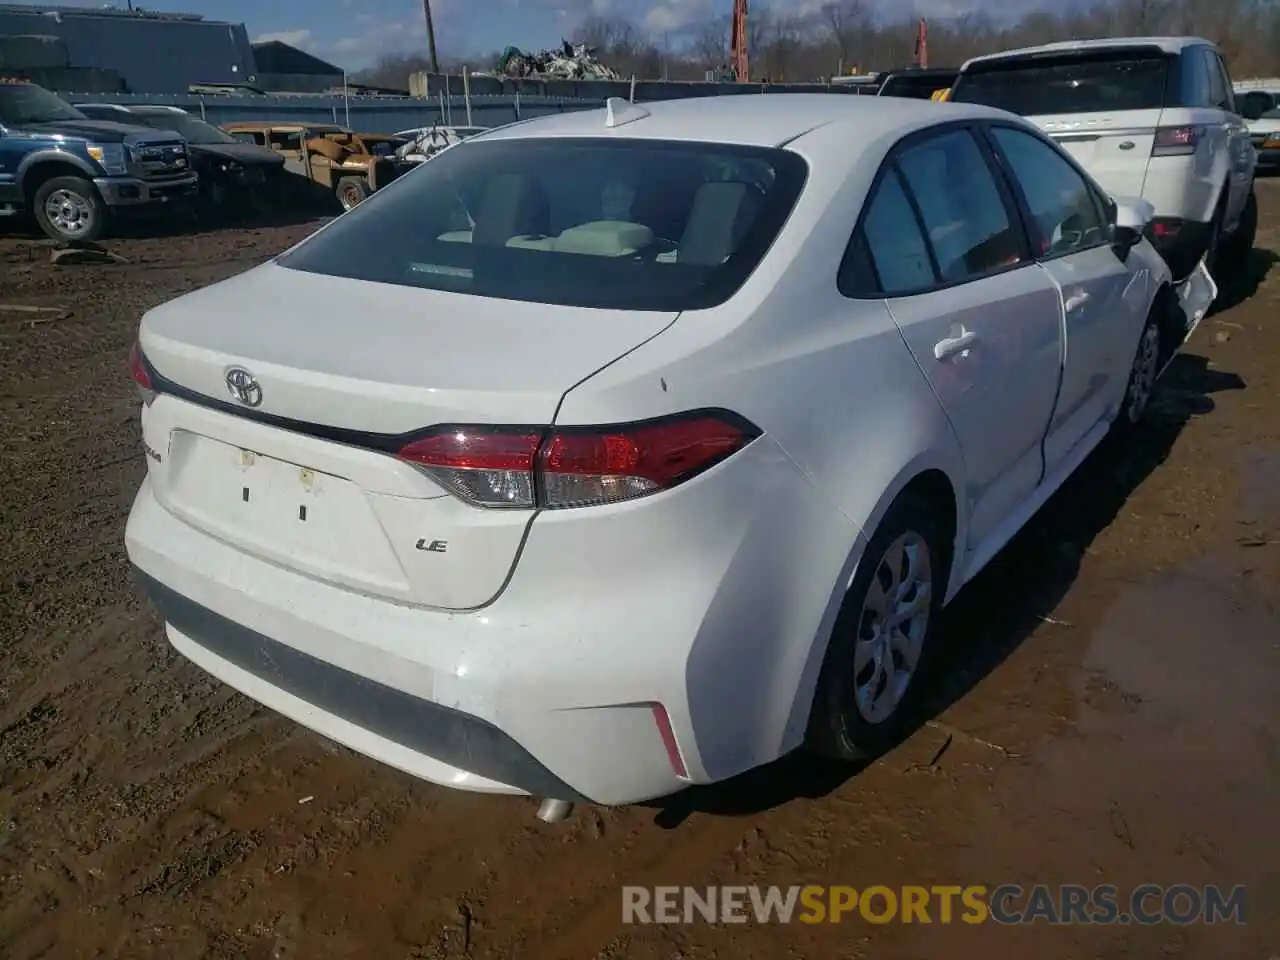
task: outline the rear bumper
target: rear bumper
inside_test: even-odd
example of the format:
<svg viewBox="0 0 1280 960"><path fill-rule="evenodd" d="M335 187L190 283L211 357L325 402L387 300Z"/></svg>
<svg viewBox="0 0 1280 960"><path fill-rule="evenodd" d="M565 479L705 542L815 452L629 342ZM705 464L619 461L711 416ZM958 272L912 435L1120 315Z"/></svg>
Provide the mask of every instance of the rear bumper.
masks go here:
<svg viewBox="0 0 1280 960"><path fill-rule="evenodd" d="M94 182L105 204L113 208L133 208L164 205L169 203L186 201L194 198L197 192L197 176L190 176L161 183L150 182L135 178L97 178Z"/></svg>
<svg viewBox="0 0 1280 960"><path fill-rule="evenodd" d="M341 588L258 559L194 528L164 509L145 482L134 503L125 534L128 552L164 617L172 646L208 672L257 701L337 742L418 777L453 788L622 804L665 796L693 784L720 780L779 757L800 743L829 624L835 583L841 583L862 540L855 527L816 496L811 485L766 435L725 463L666 495L661 510L642 501L583 511L549 511L534 521L512 578L497 600L480 610L451 613L416 607ZM665 712L678 754L673 762L653 705Z"/></svg>
<svg viewBox="0 0 1280 960"><path fill-rule="evenodd" d="M173 645L186 656L256 699L275 698L277 709L287 697L290 716L318 710L330 718L330 728L338 717L388 744L396 744L412 754L431 757L455 771L464 767L484 782L472 786L506 785L538 796L569 800L585 800L498 728L468 714L408 694L333 665L255 632L194 602L147 575L139 575L148 597L166 622Z"/></svg>

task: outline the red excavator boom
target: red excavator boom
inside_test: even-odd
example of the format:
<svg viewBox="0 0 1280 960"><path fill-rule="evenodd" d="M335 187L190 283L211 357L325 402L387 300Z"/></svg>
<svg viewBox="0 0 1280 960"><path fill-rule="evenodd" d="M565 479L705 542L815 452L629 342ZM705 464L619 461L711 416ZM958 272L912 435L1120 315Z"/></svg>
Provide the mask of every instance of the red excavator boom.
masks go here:
<svg viewBox="0 0 1280 960"><path fill-rule="evenodd" d="M732 67L737 82L749 82L749 72L746 23L747 19L747 0L734 0L730 54Z"/></svg>

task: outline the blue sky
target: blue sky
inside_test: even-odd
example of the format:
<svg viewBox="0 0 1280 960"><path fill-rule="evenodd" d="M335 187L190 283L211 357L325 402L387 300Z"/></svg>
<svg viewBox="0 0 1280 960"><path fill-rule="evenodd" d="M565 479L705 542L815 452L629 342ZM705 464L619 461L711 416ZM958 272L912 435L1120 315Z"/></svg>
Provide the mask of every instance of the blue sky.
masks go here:
<svg viewBox="0 0 1280 960"><path fill-rule="evenodd" d="M151 9L202 14L205 18L245 22L252 39L280 39L348 69L360 69L385 54L426 50L422 0L268 0L136 0L137 5ZM555 44L591 13L629 16L657 38L665 34L675 41L683 31L729 13L733 0L431 0L440 55L483 54L512 44L530 50ZM913 7L922 15L939 16L992 6L977 0L881 0L898 15L909 15ZM818 10L827 0L774 0L775 9L798 12ZM1043 0L1006 0L998 6L1001 13L1047 2ZM52 0L63 5L102 6L102 0ZM115 5L124 6L124 0L114 0ZM35 5L34 0L15 0Z"/></svg>

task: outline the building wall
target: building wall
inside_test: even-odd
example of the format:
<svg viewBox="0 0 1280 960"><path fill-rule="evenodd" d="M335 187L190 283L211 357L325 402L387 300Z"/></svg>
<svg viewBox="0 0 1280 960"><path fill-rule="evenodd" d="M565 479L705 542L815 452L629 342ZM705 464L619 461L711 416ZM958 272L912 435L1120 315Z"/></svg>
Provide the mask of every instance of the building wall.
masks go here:
<svg viewBox="0 0 1280 960"><path fill-rule="evenodd" d="M144 93L185 93L191 83L252 83L255 69L249 38L243 25L194 20L176 20L91 12L70 12L61 7L54 15L35 9L4 7L0 9L0 35L40 35L57 36L66 43L71 67L113 70L122 75L129 91Z"/></svg>
<svg viewBox="0 0 1280 960"><path fill-rule="evenodd" d="M330 74L294 74L260 73L254 86L268 92L315 93L323 93L333 88L342 86L343 76L339 74L335 76Z"/></svg>

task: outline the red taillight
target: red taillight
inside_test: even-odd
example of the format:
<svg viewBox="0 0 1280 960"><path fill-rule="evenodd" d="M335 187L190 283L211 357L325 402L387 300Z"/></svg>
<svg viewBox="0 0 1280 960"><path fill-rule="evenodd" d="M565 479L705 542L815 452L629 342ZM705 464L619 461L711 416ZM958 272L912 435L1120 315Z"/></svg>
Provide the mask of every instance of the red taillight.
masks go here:
<svg viewBox="0 0 1280 960"><path fill-rule="evenodd" d="M473 504L489 507L529 508L535 505L534 472L535 460L544 431L537 429L504 430L477 426L456 426L410 443L398 453L401 458L424 468L454 494Z"/></svg>
<svg viewBox="0 0 1280 960"><path fill-rule="evenodd" d="M1190 155L1194 153L1205 129L1199 126L1158 127L1153 141L1152 156Z"/></svg>
<svg viewBox="0 0 1280 960"><path fill-rule="evenodd" d="M130 371L133 380L145 405L150 405L155 397L155 391L149 369L146 363L139 344L135 342L131 350L129 361Z"/></svg>
<svg viewBox="0 0 1280 960"><path fill-rule="evenodd" d="M758 429L728 414L699 413L636 424L595 428L507 428L448 426L401 449L400 457L422 467L459 497L477 506L525 508L537 507L562 508L618 502L671 488L728 457L759 435Z"/></svg>

